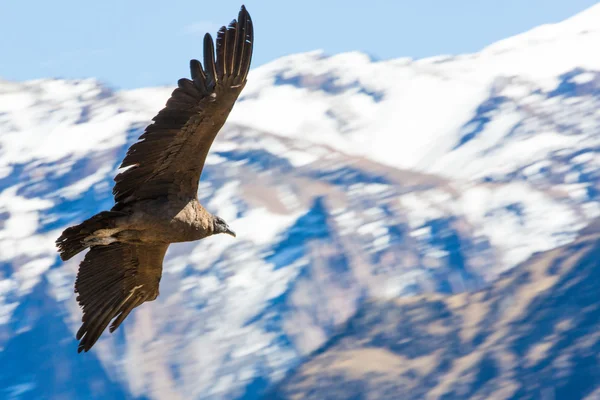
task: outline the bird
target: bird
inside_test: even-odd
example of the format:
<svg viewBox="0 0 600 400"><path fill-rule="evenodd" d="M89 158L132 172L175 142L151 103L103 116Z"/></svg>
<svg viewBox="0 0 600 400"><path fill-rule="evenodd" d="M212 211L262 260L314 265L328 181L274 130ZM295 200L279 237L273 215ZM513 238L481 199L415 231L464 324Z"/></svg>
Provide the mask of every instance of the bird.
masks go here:
<svg viewBox="0 0 600 400"><path fill-rule="evenodd" d="M110 323L109 332L114 332L123 322L133 309L158 297L164 257L171 243L196 241L217 234L237 235L223 219L211 213L200 204L197 194L200 177L211 146L246 84L252 58L254 39L253 23L246 7L242 5L236 20L218 30L215 43L208 32L203 38L203 63L193 58L190 62L191 79L182 78L166 103L134 144L130 146L119 168L123 170L115 176L113 189L114 205L109 211L102 211L79 224L65 229L56 241L57 250L62 260L67 261L80 252L89 249L79 266L74 286L77 301L82 310L82 324L76 335L78 342L78 353L90 351Z"/></svg>

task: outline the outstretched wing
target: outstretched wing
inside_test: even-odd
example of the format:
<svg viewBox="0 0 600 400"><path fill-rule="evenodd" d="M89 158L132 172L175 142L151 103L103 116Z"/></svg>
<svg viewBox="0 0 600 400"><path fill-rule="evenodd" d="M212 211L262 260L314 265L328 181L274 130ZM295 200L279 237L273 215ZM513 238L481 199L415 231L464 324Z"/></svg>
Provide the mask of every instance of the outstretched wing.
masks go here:
<svg viewBox="0 0 600 400"><path fill-rule="evenodd" d="M217 134L227 118L235 102L245 85L251 62L253 43L253 28L251 18L243 5L237 20L233 20L228 27L223 26L218 32L216 42L216 61L212 37L208 33L204 38L204 66L198 60L190 60L191 79L180 79L165 107L153 119L154 123L148 126L138 141L130 147L120 167L131 167L115 177L116 183L113 190L115 202L124 204L140 200L165 196L174 196L186 198L196 198L199 179L209 150Z"/></svg>
<svg viewBox="0 0 600 400"><path fill-rule="evenodd" d="M164 256L169 244L136 245L117 243L104 246L92 247L81 263L75 284L75 292L79 294L77 300L83 310L82 326L77 333L76 337L80 342L77 352L87 351L93 346L111 321L116 317L110 328L110 332L114 332L123 321L134 308L147 301L152 301L158 296Z"/></svg>

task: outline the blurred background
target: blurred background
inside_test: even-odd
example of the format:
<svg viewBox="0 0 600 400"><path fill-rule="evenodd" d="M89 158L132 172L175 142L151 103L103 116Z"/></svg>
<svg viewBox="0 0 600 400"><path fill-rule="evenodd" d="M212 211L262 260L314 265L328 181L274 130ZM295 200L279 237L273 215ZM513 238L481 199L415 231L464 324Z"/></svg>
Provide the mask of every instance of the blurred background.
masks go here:
<svg viewBox="0 0 600 400"><path fill-rule="evenodd" d="M60 262L53 243L64 228L112 206L112 180L126 151L165 103L179 78L189 76L188 60L202 57L202 36L235 18L242 3L185 1L80 2L0 1L0 399L600 399L600 154L600 3L582 0L476 1L306 1L301 3L249 0L245 3L255 23L256 38L250 79L210 154L200 184L199 199L211 212L223 217L238 234L236 239L220 236L193 243L171 245L166 257L159 299L136 309L113 335L106 333L89 353L77 354L75 335L82 317L72 289L81 254L65 264Z"/></svg>

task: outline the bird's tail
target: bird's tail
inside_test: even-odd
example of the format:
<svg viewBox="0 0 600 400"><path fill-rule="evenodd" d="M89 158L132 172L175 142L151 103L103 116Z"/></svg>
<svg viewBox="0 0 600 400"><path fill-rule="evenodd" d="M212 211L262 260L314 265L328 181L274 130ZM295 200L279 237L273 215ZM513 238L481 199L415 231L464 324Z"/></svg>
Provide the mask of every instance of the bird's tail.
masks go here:
<svg viewBox="0 0 600 400"><path fill-rule="evenodd" d="M80 224L65 229L61 235L56 241L58 251L62 260L66 261L85 249L90 246L84 240L98 230L103 229L110 229L116 227L116 218L124 216L124 213L115 211L103 211L86 220Z"/></svg>

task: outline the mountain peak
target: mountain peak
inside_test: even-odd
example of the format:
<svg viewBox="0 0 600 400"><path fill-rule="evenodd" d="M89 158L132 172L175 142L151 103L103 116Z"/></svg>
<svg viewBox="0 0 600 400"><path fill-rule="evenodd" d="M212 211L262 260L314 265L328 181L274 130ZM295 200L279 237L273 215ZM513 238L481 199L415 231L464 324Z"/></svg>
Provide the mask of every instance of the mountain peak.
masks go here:
<svg viewBox="0 0 600 400"><path fill-rule="evenodd" d="M520 48L542 47L550 45L554 46L563 44L577 48L587 48L584 43L578 42L589 40L589 38L582 38L583 35L591 35L596 41L600 32L600 28L598 22L600 19L600 3L599 3L565 20L555 23L542 25L522 33L497 42L485 48L482 52L484 54L490 53L497 54ZM554 47L554 53L563 49Z"/></svg>

